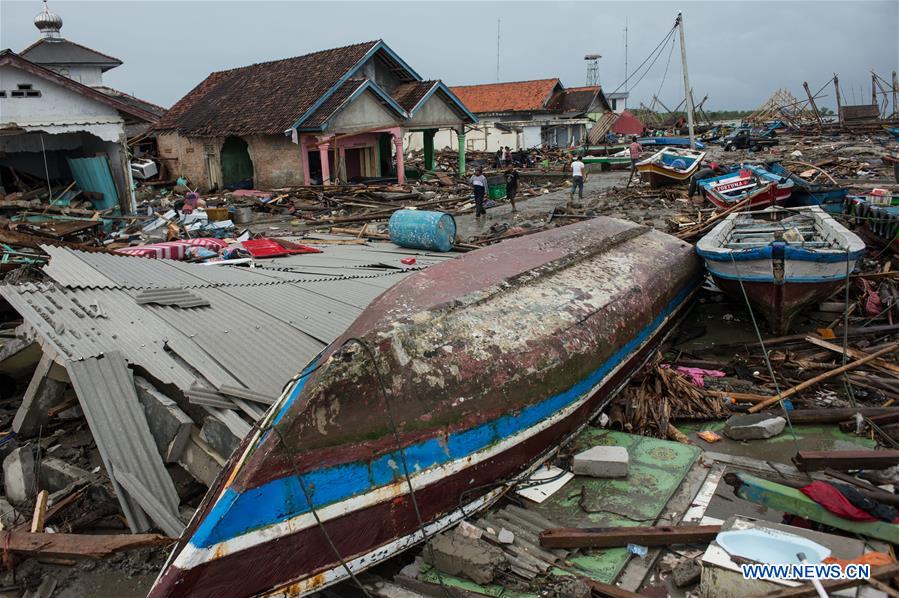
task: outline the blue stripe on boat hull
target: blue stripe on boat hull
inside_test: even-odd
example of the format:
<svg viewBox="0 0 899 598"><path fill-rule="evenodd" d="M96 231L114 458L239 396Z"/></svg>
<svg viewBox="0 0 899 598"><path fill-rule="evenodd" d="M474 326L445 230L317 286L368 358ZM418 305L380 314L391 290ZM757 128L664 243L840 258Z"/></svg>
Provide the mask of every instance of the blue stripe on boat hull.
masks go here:
<svg viewBox="0 0 899 598"><path fill-rule="evenodd" d="M566 391L520 410L518 414L504 416L471 429L449 434L445 443L433 439L405 448L406 459L411 471L419 471L466 457L494 443L524 431L579 399L595 386L641 345L676 309L696 287L698 281L684 289L634 338L627 343L586 378L578 382ZM309 507L296 477L288 476L239 493L228 487L200 524L190 541L192 545L205 548L256 529L271 525L308 512ZM401 473L395 468L401 459L400 452L393 452L369 463L359 462L313 471L302 475L305 486L310 490L313 504L317 508L362 494L400 477ZM297 397L306 377L297 383L288 402L279 414L279 420L287 406Z"/></svg>

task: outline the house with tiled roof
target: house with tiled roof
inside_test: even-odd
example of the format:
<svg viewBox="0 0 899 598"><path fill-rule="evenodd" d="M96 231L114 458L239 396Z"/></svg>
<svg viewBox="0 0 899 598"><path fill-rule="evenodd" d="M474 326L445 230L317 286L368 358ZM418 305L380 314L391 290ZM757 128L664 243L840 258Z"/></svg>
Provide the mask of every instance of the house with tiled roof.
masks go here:
<svg viewBox="0 0 899 598"><path fill-rule="evenodd" d="M186 176L193 185L206 189L248 186L264 188L390 178L404 181L404 136L415 136L426 151L425 160L433 167L433 138L439 129L464 138L466 126L478 121L450 89L439 80L425 80L381 40L376 40L212 73L173 106L155 126L160 153L180 175ZM464 151L459 160L464 164Z"/></svg>
<svg viewBox="0 0 899 598"><path fill-rule="evenodd" d="M539 147L566 147L582 143L588 128L605 112L611 110L600 86L565 88L558 78L545 79L477 85L454 86L450 90L478 117L479 123L468 134L465 139L468 149L492 152L507 146L513 149L525 149ZM456 140L449 136L441 135L436 141L439 147L455 147Z"/></svg>
<svg viewBox="0 0 899 598"><path fill-rule="evenodd" d="M62 18L49 10L46 4L33 22L43 36L18 54L9 49L0 51L0 194L19 192L27 193L50 188L68 189L67 194L83 193L98 210L119 207L121 211L128 212L134 209L128 138L147 130L166 111L159 106L104 85L103 73L122 64L120 60L61 37Z"/></svg>

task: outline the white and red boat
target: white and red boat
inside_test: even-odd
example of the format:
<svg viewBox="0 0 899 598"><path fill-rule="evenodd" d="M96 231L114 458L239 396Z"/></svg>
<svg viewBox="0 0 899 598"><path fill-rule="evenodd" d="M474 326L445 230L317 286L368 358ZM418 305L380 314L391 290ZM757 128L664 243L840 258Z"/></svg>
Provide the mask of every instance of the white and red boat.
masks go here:
<svg viewBox="0 0 899 598"><path fill-rule="evenodd" d="M719 207L727 209L748 199L748 206L756 208L779 204L789 198L795 183L789 178L780 176L756 165L744 164L737 170L717 177L699 180L698 184L706 198Z"/></svg>

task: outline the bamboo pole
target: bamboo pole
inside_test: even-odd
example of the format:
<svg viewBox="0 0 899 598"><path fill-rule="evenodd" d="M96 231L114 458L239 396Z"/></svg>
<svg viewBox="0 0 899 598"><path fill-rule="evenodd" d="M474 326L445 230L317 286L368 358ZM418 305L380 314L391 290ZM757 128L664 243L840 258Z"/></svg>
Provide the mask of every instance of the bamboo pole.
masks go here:
<svg viewBox="0 0 899 598"><path fill-rule="evenodd" d="M856 368L895 350L899 347L899 343L891 343L880 350L865 357L825 373L821 374L803 382L764 401L755 405L748 410L749 413L755 413L783 399L793 395L822 381L838 375Z"/></svg>

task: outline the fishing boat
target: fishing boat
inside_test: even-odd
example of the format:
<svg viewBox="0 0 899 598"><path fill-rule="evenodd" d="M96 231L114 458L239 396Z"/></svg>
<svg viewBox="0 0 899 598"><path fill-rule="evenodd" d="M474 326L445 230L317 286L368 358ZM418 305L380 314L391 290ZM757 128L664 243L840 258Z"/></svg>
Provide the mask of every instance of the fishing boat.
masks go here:
<svg viewBox="0 0 899 598"><path fill-rule="evenodd" d="M654 351L686 306L702 277L701 261L688 243L644 226L611 218L598 218L485 247L410 276L378 297L341 336L289 382L283 394L233 454L180 539L149 595L153 598L276 595L306 596L389 558L486 507L537 468L559 446L583 428Z"/></svg>
<svg viewBox="0 0 899 598"><path fill-rule="evenodd" d="M697 243L696 248L717 285L739 301L743 301L744 293L750 304L764 315L775 334L785 334L792 319L803 306L826 298L844 282L865 250L865 244L859 237L844 227L819 206L796 208L771 207L765 210L735 213L728 216Z"/></svg>
<svg viewBox="0 0 899 598"><path fill-rule="evenodd" d="M659 136L657 137L644 137L638 138L637 142L643 146L647 146L690 147L690 139L682 137L667 137ZM699 149L705 149L705 145L697 139L694 146Z"/></svg>
<svg viewBox="0 0 899 598"><path fill-rule="evenodd" d="M720 176L701 180L697 182L706 198L719 207L727 209L747 200L747 206L754 207L763 207L779 203L789 198L795 183L791 180L777 175L757 166L745 164L734 171Z"/></svg>
<svg viewBox="0 0 899 598"><path fill-rule="evenodd" d="M679 148L664 148L647 159L637 163L636 168L640 173L643 180L648 182L654 188L686 181L697 171L705 156L705 152Z"/></svg>
<svg viewBox="0 0 899 598"><path fill-rule="evenodd" d="M767 170L775 175L789 179L795 184L789 198L783 205L787 207L818 205L830 213L842 213L843 207L848 191L845 187L815 184L808 181L784 167L780 162L771 162L766 165Z"/></svg>
<svg viewBox="0 0 899 598"><path fill-rule="evenodd" d="M581 160L584 164L599 164L604 165L613 170L624 169L628 169L631 164L629 150L624 149L609 155L587 155L582 157Z"/></svg>

